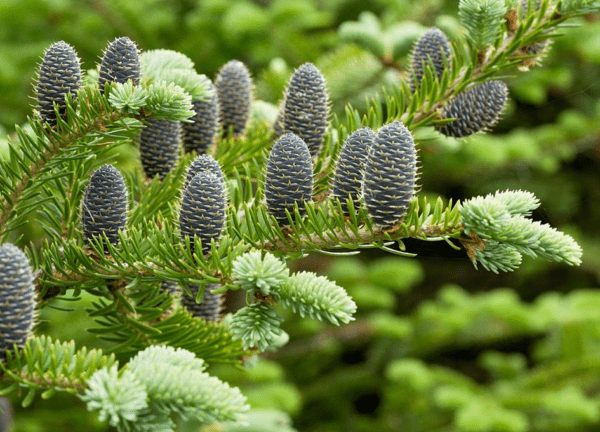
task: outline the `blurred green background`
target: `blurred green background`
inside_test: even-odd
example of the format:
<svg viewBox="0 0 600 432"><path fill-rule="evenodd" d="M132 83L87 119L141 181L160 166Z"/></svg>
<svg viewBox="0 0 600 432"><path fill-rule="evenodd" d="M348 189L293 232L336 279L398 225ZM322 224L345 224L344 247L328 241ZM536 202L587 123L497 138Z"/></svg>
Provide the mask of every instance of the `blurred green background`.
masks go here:
<svg viewBox="0 0 600 432"><path fill-rule="evenodd" d="M285 314L285 329L292 338L287 346L251 361L246 371L216 366L212 372L242 388L256 410L252 421L262 426L228 430L292 430L317 432L420 431L591 431L600 429L600 128L600 23L598 13L577 19L581 27L563 29L540 67L506 78L512 100L494 133L458 140L442 137L427 127L417 131L422 169L422 195L457 200L509 188L533 191L543 204L532 216L572 235L584 247L583 264L576 268L527 259L517 272L498 275L474 268L463 251L455 251L444 243L406 242L408 250L419 255L413 260L368 251L350 259L312 256L291 264L294 269L310 268L327 275L346 288L360 306L355 323L339 328ZM366 97L383 88L397 85L407 64L411 45L426 28L437 24L453 41L462 33L457 17L457 1L360 0L136 0L4 0L0 1L0 152L5 151L8 135L31 114L34 77L43 52L52 43L63 39L77 49L85 69L95 68L108 42L124 34L137 42L142 50L165 48L183 52L195 62L197 71L213 78L222 64L234 58L246 63L254 76L256 98L276 105L292 70L307 60L316 64L327 78L334 114L342 114L346 102L363 109ZM37 401L25 411L15 406L15 432L106 431L75 397L58 396L48 401ZM71 312L45 309L37 331L92 347L103 346L87 332L86 298ZM354 28L367 25L382 42L396 41L393 58L379 47L355 45ZM199 425L187 424L181 430L200 431Z"/></svg>

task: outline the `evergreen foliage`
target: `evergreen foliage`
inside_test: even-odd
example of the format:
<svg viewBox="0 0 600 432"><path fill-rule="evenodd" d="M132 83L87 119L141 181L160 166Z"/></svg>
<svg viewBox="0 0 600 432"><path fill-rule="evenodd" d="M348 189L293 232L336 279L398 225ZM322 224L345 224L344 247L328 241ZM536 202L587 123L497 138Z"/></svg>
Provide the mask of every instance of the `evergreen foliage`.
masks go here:
<svg viewBox="0 0 600 432"><path fill-rule="evenodd" d="M0 246L2 302L0 392L25 406L48 406L58 420L46 420L48 430L63 430L66 415L82 408L63 402L76 394L92 413L76 422L93 431L109 426L119 431L291 430L290 417L299 430L425 430L545 432L594 429L598 424L598 295L577 285L590 284L597 269L592 232L596 208L593 176L583 167L595 143L595 86L575 92L562 77L574 58L589 60L583 43L571 48L589 28L570 29L570 24L592 22L600 8L594 1L461 0L458 5L430 0L417 4L378 1L356 18L352 1L325 3L313 1L217 2L181 3L176 14L163 4L115 2L85 5L114 18L112 33L129 35L110 43L98 68L81 72L99 52L89 37L91 25L102 40L115 38L96 18L80 21L89 38L80 37L79 28L43 37L79 41L54 43L44 54L35 91L38 112L9 135L0 130ZM547 117L526 108L537 88L553 84L564 96ZM80 14L61 2L45 5L56 20ZM64 57L70 79L45 84ZM18 432L39 420L18 409ZM551 48L574 54L557 63L547 41L562 33ZM590 219L575 219L575 203L584 198ZM514 128L514 117L540 125L524 130ZM562 101L573 107L585 106L588 114L562 110ZM527 70L547 54L549 67ZM435 254L435 266L414 256ZM442 283L455 277L469 289ZM213 87L208 77L224 62ZM495 135L487 133L506 109ZM475 272L471 263L502 276ZM51 41L32 47L38 57ZM544 288L522 288L539 278ZM174 49L138 50L142 47L168 46ZM520 288L494 289L495 282ZM543 182L561 185L558 194ZM6 36L16 27L7 19ZM533 192L520 191L525 180Z"/></svg>

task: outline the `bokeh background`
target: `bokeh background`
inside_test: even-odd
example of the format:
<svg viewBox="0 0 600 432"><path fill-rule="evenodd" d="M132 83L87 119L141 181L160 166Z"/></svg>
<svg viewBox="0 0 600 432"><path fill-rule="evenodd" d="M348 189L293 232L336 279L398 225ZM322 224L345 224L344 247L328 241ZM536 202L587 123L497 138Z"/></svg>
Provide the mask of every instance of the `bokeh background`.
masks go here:
<svg viewBox="0 0 600 432"><path fill-rule="evenodd" d="M372 251L345 258L313 256L291 263L293 269L309 268L329 276L347 289L359 306L356 322L340 328L286 314L284 328L291 337L287 346L252 360L246 370L217 366L211 371L243 389L256 411L248 428L230 430L335 432L402 431L411 432L600 431L600 100L600 25L598 13L574 20L580 27L562 29L540 66L504 78L510 88L510 103L494 132L459 140L443 137L426 128L417 132L422 170L422 194L432 198L463 199L509 188L532 191L543 203L532 217L571 234L583 248L583 264L576 268L525 258L521 270L501 275L474 268L463 251L455 251L443 242L406 241L407 250L419 254L411 260ZM95 68L108 42L119 36L130 36L142 50L165 48L183 52L195 62L197 70L212 79L223 64L232 59L242 60L253 73L256 99L277 106L291 71L306 61L314 62L327 78L334 115L342 115L347 102L360 110L365 107L365 98L386 87L397 86L405 71L412 43L430 26L437 25L455 42L461 35L457 1L449 0L136 0L1 0L0 11L0 157L6 150L8 135L32 113L35 71L46 47L62 39L76 48L86 69ZM76 398L59 395L49 401L39 400L26 410L14 405L14 432L108 431ZM71 312L51 308L44 311L37 331L96 348L103 345L84 330L91 324L85 315L86 299L72 306ZM356 43L355 29L366 28L383 41L396 41L394 58L375 47ZM187 423L181 430L200 431L200 426ZM203 431L224 429L212 425Z"/></svg>

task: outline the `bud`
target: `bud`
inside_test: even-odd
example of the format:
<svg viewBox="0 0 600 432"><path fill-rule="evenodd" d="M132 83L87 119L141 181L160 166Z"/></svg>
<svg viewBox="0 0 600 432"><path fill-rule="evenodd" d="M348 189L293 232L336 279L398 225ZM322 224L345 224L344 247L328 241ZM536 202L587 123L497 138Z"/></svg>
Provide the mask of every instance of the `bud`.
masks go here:
<svg viewBox="0 0 600 432"><path fill-rule="evenodd" d="M139 145L141 161L143 169L147 177L152 178L157 175L162 179L174 168L179 156L179 149L181 138L181 134L180 123L166 120L162 120L148 119L149 125L141 131Z"/></svg>
<svg viewBox="0 0 600 432"><path fill-rule="evenodd" d="M283 226L290 225L285 210L287 210L293 218L296 202L302 216L305 212L305 202L312 200L313 186L313 165L307 145L300 137L287 132L274 145L271 151L266 169L265 190L266 205L269 213L273 215L279 224Z"/></svg>
<svg viewBox="0 0 600 432"><path fill-rule="evenodd" d="M216 89L211 81L210 90L213 96L207 101L193 101L193 107L195 114L191 119L193 123L182 122L182 128L184 149L187 154L195 150L197 154L205 153L216 138L219 128L219 107L217 93Z"/></svg>
<svg viewBox="0 0 600 432"><path fill-rule="evenodd" d="M56 125L57 121L54 104L58 104L60 116L64 116L66 109L65 95L70 92L74 98L76 92L81 86L81 70L80 61L74 48L62 40L51 45L46 51L38 72L38 77L36 89L37 104L39 113L42 120L48 123L52 126Z"/></svg>
<svg viewBox="0 0 600 432"><path fill-rule="evenodd" d="M218 95L220 123L223 129L223 136L227 136L231 127L233 136L238 136L243 134L250 116L251 107L253 99L253 82L250 73L246 67L242 62L235 60L231 60L222 67L218 73L215 83Z"/></svg>
<svg viewBox="0 0 600 432"><path fill-rule="evenodd" d="M432 27L424 33L420 39L416 42L411 55L411 76L410 89L414 92L416 88L421 82L425 68L429 65L430 59L433 64L435 72L438 78L441 78L445 68L444 61L445 59L449 67L451 58L450 45L444 33L436 27Z"/></svg>
<svg viewBox="0 0 600 432"><path fill-rule="evenodd" d="M189 235L192 254L195 253L194 234L202 241L202 254L207 255L211 249L211 239L217 242L221 235L225 221L227 202L227 196L224 181L212 172L203 171L196 174L188 184L183 193L179 218L182 241Z"/></svg>
<svg viewBox="0 0 600 432"><path fill-rule="evenodd" d="M470 135L477 132L487 130L496 124L504 108L508 95L508 90L506 85L503 81L493 80L472 87L458 95L445 106L442 113L442 118L456 118L456 120L435 128L444 135L458 138Z"/></svg>
<svg viewBox="0 0 600 432"><path fill-rule="evenodd" d="M111 42L105 51L100 65L98 82L100 91L103 93L106 82L126 83L130 78L134 85L138 85L140 80L141 70L138 48L134 42L127 37L120 37Z"/></svg>
<svg viewBox="0 0 600 432"><path fill-rule="evenodd" d="M101 236L105 234L111 244L116 245L119 241L118 232L125 229L127 220L127 191L124 180L120 172L110 164L101 167L92 174L84 196L82 207L82 225L84 238L89 244L94 236ZM105 254L109 250L105 244Z"/></svg>
<svg viewBox="0 0 600 432"><path fill-rule="evenodd" d="M9 243L0 245L0 359L5 359L5 350L12 350L14 344L22 349L32 332L35 315L35 290L33 282L33 275L26 255L17 247Z"/></svg>
<svg viewBox="0 0 600 432"><path fill-rule="evenodd" d="M347 198L357 202L361 193L362 186L365 157L368 153L368 150L375 140L377 135L368 127L364 127L354 132L349 136L341 150L338 160L335 175L333 182L333 196L339 198L344 214L348 215L349 213L347 202Z"/></svg>
<svg viewBox="0 0 600 432"><path fill-rule="evenodd" d="M375 141L371 147L368 155L364 173L363 194L369 215L377 225L386 230L390 230L400 224L406 215L411 200L415 192L417 176L417 163L415 143L409 130L401 122L395 121L384 126L379 130Z"/></svg>
<svg viewBox="0 0 600 432"><path fill-rule="evenodd" d="M303 139L309 149L311 157L317 157L323 144L329 116L329 102L325 79L319 70L312 63L305 63L295 70L292 75L285 94L283 128L286 133L292 133Z"/></svg>

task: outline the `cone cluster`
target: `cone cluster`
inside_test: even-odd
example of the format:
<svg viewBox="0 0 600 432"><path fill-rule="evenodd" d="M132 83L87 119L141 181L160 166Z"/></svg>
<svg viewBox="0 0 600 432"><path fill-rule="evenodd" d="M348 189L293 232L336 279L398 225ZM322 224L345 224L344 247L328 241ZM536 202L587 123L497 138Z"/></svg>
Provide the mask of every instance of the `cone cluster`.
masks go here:
<svg viewBox="0 0 600 432"><path fill-rule="evenodd" d="M253 83L250 73L245 65L241 62L237 60L231 60L222 67L218 73L215 82L219 107L219 120L223 130L223 136L227 136L231 128L233 136L239 136L243 134L250 116L251 107L253 99Z"/></svg>
<svg viewBox="0 0 600 432"><path fill-rule="evenodd" d="M219 106L217 92L215 86L210 82L210 90L213 95L208 101L193 101L193 107L195 114L191 119L194 123L182 123L183 141L185 153L189 153L194 151L198 154L206 153L208 149L217 137L219 129Z"/></svg>
<svg viewBox="0 0 600 432"><path fill-rule="evenodd" d="M107 164L101 167L92 174L84 196L82 207L82 225L84 238L89 244L95 236L100 236L104 234L112 245L118 244L119 240L118 232L125 229L127 220L127 189L121 173L111 165ZM105 253L108 253L108 248L105 244Z"/></svg>
<svg viewBox="0 0 600 432"><path fill-rule="evenodd" d="M333 186L332 195L340 200L343 211L345 215L349 214L347 199L349 198L353 201L357 201L361 195L365 157L376 138L376 134L369 127L362 127L351 134L347 139L342 148L338 159L337 166L333 182ZM356 204L355 208L360 207Z"/></svg>
<svg viewBox="0 0 600 432"><path fill-rule="evenodd" d="M411 200L414 194L417 177L417 160L414 140L409 130L401 122L395 121L384 126L378 131L377 136L370 148L364 171L363 184L363 195L370 218L380 227L385 230L390 230L400 224L406 215Z"/></svg>
<svg viewBox="0 0 600 432"><path fill-rule="evenodd" d="M446 36L441 30L436 27L432 27L424 33L420 39L416 42L412 52L411 65L411 76L413 77L410 83L410 89L414 92L416 88L420 83L422 79L424 71L431 61L438 79L442 77L445 67L444 61L450 67L450 62L451 56L450 45Z"/></svg>
<svg viewBox="0 0 600 432"><path fill-rule="evenodd" d="M166 120L162 120L148 119L149 125L143 129L140 135L139 142L140 157L143 169L147 177L152 178L157 176L162 179L174 168L179 156L179 150L181 138L181 132L180 123Z"/></svg>
<svg viewBox="0 0 600 432"><path fill-rule="evenodd" d="M265 194L267 211L272 214L280 225L285 226L289 225L286 209L293 218L296 204L301 215L305 214L305 202L312 200L313 186L313 166L310 153L306 143L299 137L291 133L286 133L275 143L271 151L267 165L265 183Z"/></svg>
<svg viewBox="0 0 600 432"><path fill-rule="evenodd" d="M445 106L442 113L442 118L446 119L455 118L455 120L435 128L444 135L458 138L467 136L477 132L487 130L496 124L505 106L508 96L508 90L506 84L502 81L496 80L492 80L472 87L458 95Z"/></svg>
<svg viewBox="0 0 600 432"><path fill-rule="evenodd" d="M98 83L100 91L104 92L105 84L109 82L124 83L131 79L134 85L138 85L140 80L141 73L141 69L137 44L127 37L119 37L109 44L105 51L100 65Z"/></svg>
<svg viewBox="0 0 600 432"><path fill-rule="evenodd" d="M73 47L62 40L51 45L46 51L39 69L36 90L37 106L41 119L52 126L56 125L57 119L54 104L58 105L58 111L61 116L65 116L66 108L65 96L69 93L74 97L77 91L81 86L81 66L80 61Z"/></svg>
<svg viewBox="0 0 600 432"><path fill-rule="evenodd" d="M15 343L19 348L23 348L27 339L32 333L35 315L35 290L33 282L34 278L27 257L19 248L9 243L0 245L0 359L5 359L5 350L12 350Z"/></svg>
<svg viewBox="0 0 600 432"><path fill-rule="evenodd" d="M283 132L292 133L298 136L307 144L311 157L318 157L323 144L330 110L325 78L317 68L311 63L305 63L296 69L292 75L285 94L283 109Z"/></svg>

